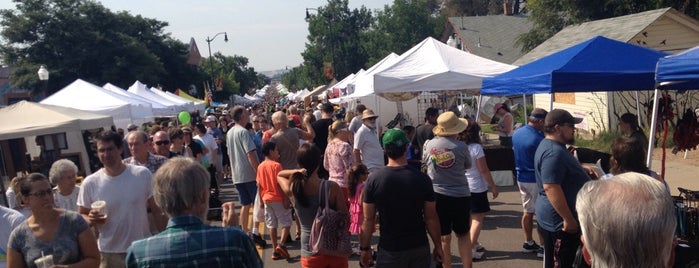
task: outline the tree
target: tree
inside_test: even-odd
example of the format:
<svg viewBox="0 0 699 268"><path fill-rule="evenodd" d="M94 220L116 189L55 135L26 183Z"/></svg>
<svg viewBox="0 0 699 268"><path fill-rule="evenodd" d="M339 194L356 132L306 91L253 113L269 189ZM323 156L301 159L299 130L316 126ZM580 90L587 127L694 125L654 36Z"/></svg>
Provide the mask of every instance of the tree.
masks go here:
<svg viewBox="0 0 699 268"><path fill-rule="evenodd" d="M0 10L0 22L2 39L0 49L4 63L14 67L12 84L17 87L30 89L34 91L38 88L38 79L36 73L40 65L45 65L51 72L48 94L63 87L79 78L99 85L109 82L124 88L129 86L136 80L155 86L159 85L170 89L185 88L202 78L196 69L186 64L187 46L162 31L169 24L156 20L132 15L127 12L114 13L97 2L88 0L13 0L16 4L16 10Z"/></svg>
<svg viewBox="0 0 699 268"><path fill-rule="evenodd" d="M447 17L468 16L480 16L487 15L502 14L503 10L503 0L447 0L443 9L442 10L442 14Z"/></svg>
<svg viewBox="0 0 699 268"><path fill-rule="evenodd" d="M445 18L439 14L439 5L437 1L433 0L395 0L392 6L386 6L383 11L379 11L376 16L375 22L372 26L371 32L367 34L367 40L364 42L365 50L370 52L369 62L364 67L369 67L383 58L392 52L400 54L406 51L423 40L427 37L432 37L439 38L445 26Z"/></svg>
<svg viewBox="0 0 699 268"><path fill-rule="evenodd" d="M324 64L329 62L332 67L335 77L342 78L363 67L367 59L367 53L360 44L360 40L371 24L371 12L363 6L358 9L350 10L348 6L348 0L328 0L328 5L317 8L317 14L307 17L309 33L305 51L301 53L307 68L303 68L311 82L315 84L325 84L331 79L324 74Z"/></svg>

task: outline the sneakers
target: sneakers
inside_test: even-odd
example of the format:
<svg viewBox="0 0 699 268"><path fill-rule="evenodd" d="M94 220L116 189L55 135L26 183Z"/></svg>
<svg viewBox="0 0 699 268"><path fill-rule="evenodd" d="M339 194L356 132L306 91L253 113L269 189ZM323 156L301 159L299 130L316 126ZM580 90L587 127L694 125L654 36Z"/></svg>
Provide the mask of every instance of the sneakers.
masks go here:
<svg viewBox="0 0 699 268"><path fill-rule="evenodd" d="M252 239L255 244L262 248L265 248L267 244L265 240L258 234L248 233L248 236Z"/></svg>
<svg viewBox="0 0 699 268"><path fill-rule="evenodd" d="M275 248L275 253L277 253L280 257L284 259L288 259L290 256L288 251L285 246L281 245L280 245Z"/></svg>
<svg viewBox="0 0 699 268"><path fill-rule="evenodd" d="M540 258L544 258L544 249L543 247L539 247L539 249L537 251L537 257Z"/></svg>
<svg viewBox="0 0 699 268"><path fill-rule="evenodd" d="M482 252L486 250L485 249L481 243L479 242L477 242L477 243L473 245L473 249L478 252Z"/></svg>
<svg viewBox="0 0 699 268"><path fill-rule="evenodd" d="M473 248L475 249L472 249L472 259L476 261L479 261L484 259L484 252L480 252L476 250L478 249Z"/></svg>
<svg viewBox="0 0 699 268"><path fill-rule="evenodd" d="M535 241L524 242L522 248L523 248L522 252L525 253L532 253L537 252L537 251L540 247L541 246L537 245Z"/></svg>

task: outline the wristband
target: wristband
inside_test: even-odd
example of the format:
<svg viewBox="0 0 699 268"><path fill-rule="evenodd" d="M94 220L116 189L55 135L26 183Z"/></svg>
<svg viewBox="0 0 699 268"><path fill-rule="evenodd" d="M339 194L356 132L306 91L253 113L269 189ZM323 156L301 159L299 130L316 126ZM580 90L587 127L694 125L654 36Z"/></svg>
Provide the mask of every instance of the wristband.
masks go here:
<svg viewBox="0 0 699 268"><path fill-rule="evenodd" d="M367 247L360 246L360 251L371 251L371 246L365 246Z"/></svg>

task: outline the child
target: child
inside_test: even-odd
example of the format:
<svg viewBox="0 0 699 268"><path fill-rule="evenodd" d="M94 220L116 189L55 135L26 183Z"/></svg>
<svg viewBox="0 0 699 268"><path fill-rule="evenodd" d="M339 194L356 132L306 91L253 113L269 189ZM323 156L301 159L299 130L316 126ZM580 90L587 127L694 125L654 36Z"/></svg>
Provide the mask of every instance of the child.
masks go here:
<svg viewBox="0 0 699 268"><path fill-rule="evenodd" d="M369 173L367 167L362 164L356 164L351 167L347 181L348 185L349 199L351 218L350 226L349 230L351 234L360 234L363 218L363 213L362 202L364 183L367 179Z"/></svg>
<svg viewBox="0 0 699 268"><path fill-rule="evenodd" d="M265 222L270 234L272 247L274 251L272 258L273 260L286 259L290 257L285 245L290 232L291 220L291 213L289 201L281 189L277 182L277 175L283 169L279 161L279 153L276 148L276 144L272 142L268 142L262 145L262 152L265 158L263 162L259 164L256 178L261 199L264 204L265 216ZM281 242L277 244L277 229L278 225L282 225Z"/></svg>

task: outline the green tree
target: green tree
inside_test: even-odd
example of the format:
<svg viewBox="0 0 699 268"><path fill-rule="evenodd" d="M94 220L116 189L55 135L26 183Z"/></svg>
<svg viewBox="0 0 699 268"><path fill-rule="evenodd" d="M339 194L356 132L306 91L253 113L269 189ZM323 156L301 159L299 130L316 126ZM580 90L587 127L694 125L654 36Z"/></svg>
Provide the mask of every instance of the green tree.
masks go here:
<svg viewBox="0 0 699 268"><path fill-rule="evenodd" d="M13 86L34 90L38 88L36 72L40 65L46 65L50 72L49 93L61 88L79 78L99 85L109 82L122 87L129 87L136 79L153 86L159 85L172 90L176 88L188 88L202 77L197 70L186 64L187 46L181 42L173 39L162 30L169 24L156 20L132 15L127 12L114 13L97 2L88 0L13 0L17 9L0 10L1 41L0 48L4 63L14 67Z"/></svg>
<svg viewBox="0 0 699 268"><path fill-rule="evenodd" d="M434 0L395 0L392 6L386 6L383 10L378 12L371 31L364 42L365 50L370 52L369 60L364 66L369 67L383 58L392 52L400 54L406 51L423 40L427 37L432 37L439 38L444 28L445 22L445 18L439 14L439 4Z"/></svg>
<svg viewBox="0 0 699 268"><path fill-rule="evenodd" d="M269 79L262 75L257 73L254 68L248 66L249 61L246 57L237 55L231 56L225 56L218 51L212 57L213 74L207 58L202 61L203 70L208 80L207 81L210 85L211 77L222 77L223 87L221 91L214 91L214 100L227 100L231 94L235 94L242 95L246 93L254 92L254 89L259 88L264 85L269 83Z"/></svg>
<svg viewBox="0 0 699 268"><path fill-rule="evenodd" d="M330 80L324 76L324 63L330 63L334 69L334 76L340 79L363 67L367 59L367 53L360 44L360 40L371 24L371 12L363 6L358 9L350 10L348 6L348 0L328 0L328 5L318 8L316 14L312 14L307 18L309 33L305 51L301 53L307 68L303 68L313 84L325 84Z"/></svg>

